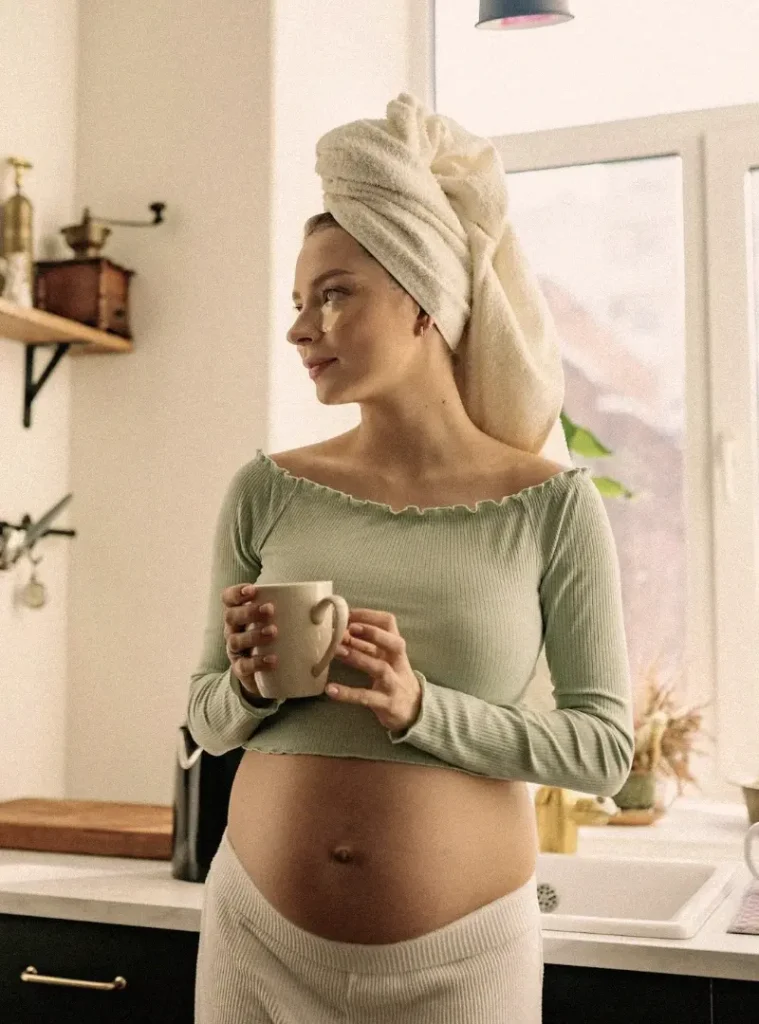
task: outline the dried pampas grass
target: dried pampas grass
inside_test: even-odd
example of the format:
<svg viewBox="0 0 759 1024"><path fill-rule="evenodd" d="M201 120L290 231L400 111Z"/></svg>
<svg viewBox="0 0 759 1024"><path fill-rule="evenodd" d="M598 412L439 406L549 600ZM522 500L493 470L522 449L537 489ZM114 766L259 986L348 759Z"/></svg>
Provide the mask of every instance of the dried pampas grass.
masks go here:
<svg viewBox="0 0 759 1024"><path fill-rule="evenodd" d="M715 738L703 728L703 712L712 702L695 705L682 705L678 699L676 683L666 678L656 659L643 674L643 684L638 702L639 708L634 717L635 727L635 750L632 772L653 771L676 780L678 796L682 795L687 782L701 788L690 770L690 755L708 752L695 746L695 740L702 736L713 742Z"/></svg>

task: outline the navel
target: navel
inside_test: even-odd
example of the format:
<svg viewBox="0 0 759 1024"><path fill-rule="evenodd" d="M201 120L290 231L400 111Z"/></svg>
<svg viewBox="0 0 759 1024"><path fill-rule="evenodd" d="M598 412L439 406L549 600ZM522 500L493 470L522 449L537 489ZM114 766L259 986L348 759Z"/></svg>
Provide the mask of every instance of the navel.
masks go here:
<svg viewBox="0 0 759 1024"><path fill-rule="evenodd" d="M330 855L331 859L339 863L353 863L356 859L356 855L352 847L348 845L342 844L330 849Z"/></svg>

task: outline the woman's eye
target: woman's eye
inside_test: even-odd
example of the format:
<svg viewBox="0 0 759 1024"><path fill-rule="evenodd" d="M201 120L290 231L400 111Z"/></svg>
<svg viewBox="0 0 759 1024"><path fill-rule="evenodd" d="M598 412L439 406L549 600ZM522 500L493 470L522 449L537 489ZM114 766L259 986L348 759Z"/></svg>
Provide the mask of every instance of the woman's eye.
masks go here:
<svg viewBox="0 0 759 1024"><path fill-rule="evenodd" d="M322 304L323 306L326 302L333 301L326 297L331 293L340 294L344 294L341 289L334 288L328 288L323 293L324 301ZM297 305L293 305L293 310L299 313L303 307Z"/></svg>

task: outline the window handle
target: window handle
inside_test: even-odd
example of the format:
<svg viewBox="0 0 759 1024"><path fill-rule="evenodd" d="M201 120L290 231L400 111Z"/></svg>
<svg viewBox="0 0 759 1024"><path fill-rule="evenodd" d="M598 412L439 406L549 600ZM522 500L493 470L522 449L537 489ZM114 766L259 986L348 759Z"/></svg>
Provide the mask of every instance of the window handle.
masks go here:
<svg viewBox="0 0 759 1024"><path fill-rule="evenodd" d="M719 434L717 444L717 459L722 481L722 491L725 499L730 505L736 501L735 480L735 460L736 442L733 435Z"/></svg>

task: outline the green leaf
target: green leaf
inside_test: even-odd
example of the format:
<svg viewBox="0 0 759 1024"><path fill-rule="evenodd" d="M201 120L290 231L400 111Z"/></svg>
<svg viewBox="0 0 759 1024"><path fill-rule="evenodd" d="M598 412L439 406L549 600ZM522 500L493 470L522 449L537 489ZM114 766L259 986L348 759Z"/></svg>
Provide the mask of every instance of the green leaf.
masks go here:
<svg viewBox="0 0 759 1024"><path fill-rule="evenodd" d="M598 489L602 496L610 498L624 498L629 500L636 497L635 493L631 491L618 481L606 476L592 476L591 478Z"/></svg>
<svg viewBox="0 0 759 1024"><path fill-rule="evenodd" d="M560 415L560 419L569 451L589 459L608 457L614 454L591 431L574 422L562 408ZM592 476L591 478L602 496L616 499L623 498L630 500L636 500L641 497L640 493L631 491L620 482L610 477L604 476Z"/></svg>
<svg viewBox="0 0 759 1024"><path fill-rule="evenodd" d="M607 457L613 454L590 430L573 422L562 411L561 418L569 452L573 451L585 458L594 458Z"/></svg>

